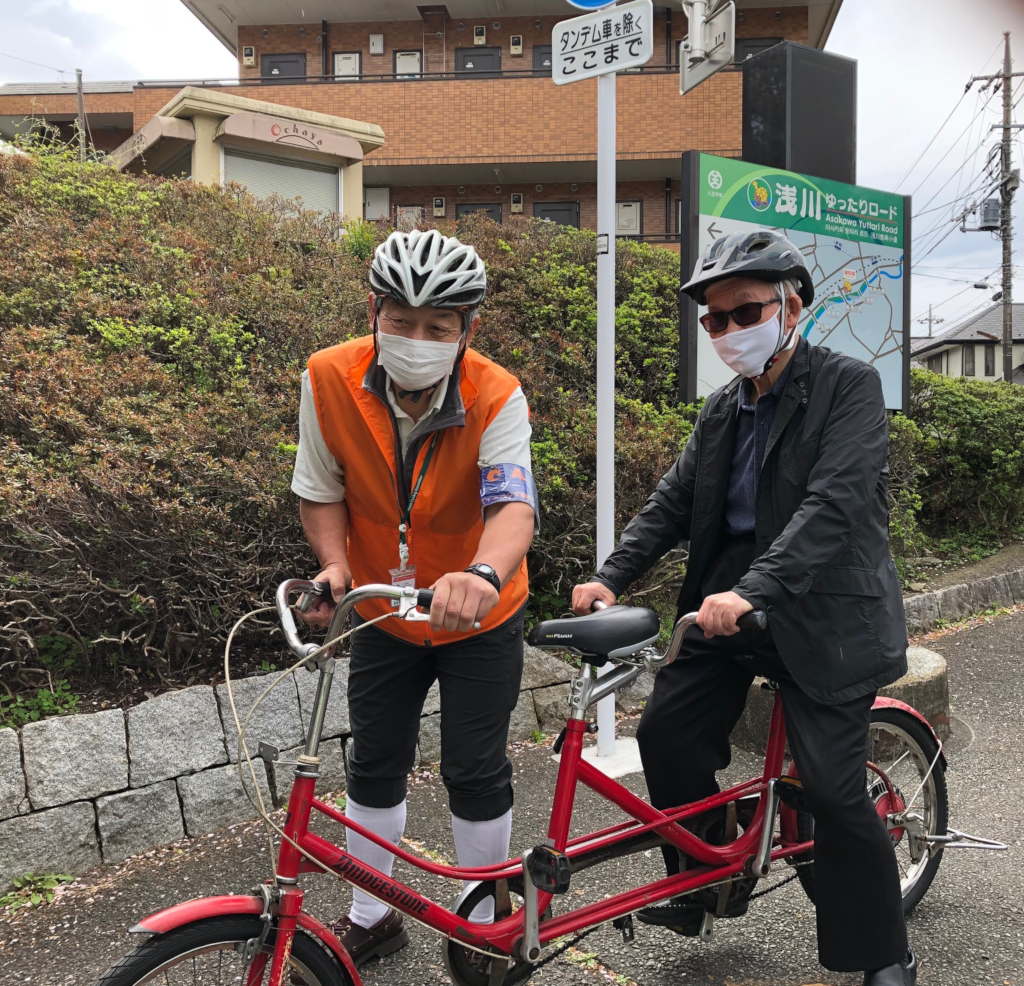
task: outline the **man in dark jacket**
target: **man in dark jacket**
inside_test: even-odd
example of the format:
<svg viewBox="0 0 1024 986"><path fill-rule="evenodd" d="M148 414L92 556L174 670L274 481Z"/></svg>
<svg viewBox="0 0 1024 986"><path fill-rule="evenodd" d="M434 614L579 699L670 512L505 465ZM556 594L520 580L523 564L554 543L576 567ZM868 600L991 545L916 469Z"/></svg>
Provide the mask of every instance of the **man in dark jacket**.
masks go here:
<svg viewBox="0 0 1024 986"><path fill-rule="evenodd" d="M907 943L898 870L890 837L865 789L870 713L876 690L905 674L907 638L899 582L889 549L887 503L888 457L886 414L878 371L859 360L808 344L796 330L802 308L813 301L813 283L800 251L778 232L758 231L726 235L709 247L684 290L710 310L700 319L719 355L740 376L708 397L683 453L630 524L593 582L575 587L572 607L579 614L589 613L595 600L610 604L679 541L689 540L689 560L678 602L679 614L699 608L698 626L687 633L679 660L659 673L637 734L651 801L661 809L708 797L719 790L714 776L730 762L729 736L742 711L755 669L780 682L789 741L815 822L815 877L819 954L822 964L835 971L864 971L869 986L913 986L917 965ZM685 896L641 912L640 919L695 935L705 905ZM769 615L767 631L739 630L735 620L755 608ZM670 874L680 869L679 853L665 852ZM733 917L746 910L745 901L725 913Z"/></svg>

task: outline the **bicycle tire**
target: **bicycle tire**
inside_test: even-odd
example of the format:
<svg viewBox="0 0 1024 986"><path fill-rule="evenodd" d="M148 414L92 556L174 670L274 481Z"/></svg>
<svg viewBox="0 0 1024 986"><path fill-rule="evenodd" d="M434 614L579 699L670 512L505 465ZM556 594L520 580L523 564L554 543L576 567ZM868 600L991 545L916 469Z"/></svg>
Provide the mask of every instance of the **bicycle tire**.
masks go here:
<svg viewBox="0 0 1024 986"><path fill-rule="evenodd" d="M930 731L915 717L899 709L884 707L872 710L871 725L888 725L902 731L919 749L921 758L929 764L936 759L938 748ZM902 889L904 914L908 916L924 897L934 879L942 858L942 850L940 846L916 873L915 879ZM948 796L943 763L939 757L932 772L935 821L932 834L946 834L948 822ZM811 902L815 902L813 852L799 858L813 860L797 869L800 883ZM798 836L801 842L813 839L814 824L812 815L806 811L797 811Z"/></svg>
<svg viewBox="0 0 1024 986"><path fill-rule="evenodd" d="M233 969L245 971L238 948L261 933L262 923L257 916L237 915L203 919L148 939L110 968L95 986L141 986L175 981L168 976L176 965L220 952L223 965L223 955L229 951L234 952ZM328 952L308 934L299 931L295 935L288 967L290 972L300 974L308 986L352 986L349 975ZM225 972L219 971L216 978L196 980L194 965L191 979L183 979L181 983L200 983L204 986L220 986L224 983L240 981L231 977L233 970L227 970L228 979L222 978ZM262 951L272 953L275 934L272 930ZM269 978L269 962L265 975Z"/></svg>

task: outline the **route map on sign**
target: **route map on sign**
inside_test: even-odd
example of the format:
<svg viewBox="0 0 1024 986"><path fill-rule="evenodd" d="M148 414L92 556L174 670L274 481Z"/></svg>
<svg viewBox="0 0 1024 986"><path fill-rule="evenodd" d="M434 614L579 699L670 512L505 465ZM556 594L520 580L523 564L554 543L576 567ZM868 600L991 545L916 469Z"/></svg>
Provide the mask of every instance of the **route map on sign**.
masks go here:
<svg viewBox="0 0 1024 986"><path fill-rule="evenodd" d="M893 194L702 154L700 158L699 234L698 251L704 251L717 237L737 231L769 228L783 231L805 255L815 287L814 303L805 310L798 331L810 342L852 355L874 365L880 374L887 407L902 408L904 400L905 283L903 197ZM697 396L707 396L734 376L716 355L706 332L697 332Z"/></svg>

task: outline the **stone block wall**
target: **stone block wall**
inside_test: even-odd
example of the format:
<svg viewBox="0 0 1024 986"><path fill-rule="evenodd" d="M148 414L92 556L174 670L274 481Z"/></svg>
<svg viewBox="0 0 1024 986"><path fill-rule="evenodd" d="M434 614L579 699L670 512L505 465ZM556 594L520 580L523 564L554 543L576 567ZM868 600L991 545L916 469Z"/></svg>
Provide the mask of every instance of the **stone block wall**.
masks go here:
<svg viewBox="0 0 1024 986"><path fill-rule="evenodd" d="M12 878L28 872L81 873L101 863L113 864L150 849L257 817L238 777L237 734L225 684L214 687L199 685L160 695L125 711L118 709L37 721L17 730L0 728L0 894L9 886ZM253 758L261 740L282 750L280 760L268 769L261 759L253 762L257 785L267 807L280 807L287 801L295 759L301 752L316 693L318 675L302 672L276 687L248 723L247 742ZM543 651L526 647L522 692L511 721L510 740L528 740L535 730L558 731L564 722L571 667ZM322 734L320 791L337 790L345 786L345 746L350 733L347 699L347 662L338 663ZM435 763L440 757L440 693L435 683L425 700L418 753L419 764ZM276 675L262 675L232 682L235 705L241 722ZM247 767L243 767L250 794L253 786Z"/></svg>
<svg viewBox="0 0 1024 986"><path fill-rule="evenodd" d="M11 878L28 872L82 873L101 863L110 864L179 839L204 834L256 816L238 778L236 729L224 686L199 686L160 695L126 711L118 709L39 721L16 730L0 728L0 894L10 885ZM277 687L248 725L248 746L254 757L260 740L282 749L280 761L267 769L262 759L253 762L257 785L267 806L280 807L287 800L294 760L301 751L319 676L302 672ZM552 655L527 646L519 701L511 716L510 742L528 740L534 732L556 733L565 722L572 667ZM989 607L1024 603L1023 570L904 599L909 633L921 633L942 620L954 620ZM345 751L350 732L347 702L347 662L338 665L323 729L321 791L339 790L345 783ZM440 693L435 683L423 705L418 755L420 765L437 762L440 755ZM240 721L275 675L239 680L233 690ZM651 676L644 675L616 697L619 709L629 711L640 707L651 689ZM941 731L941 710L928 708L927 713Z"/></svg>

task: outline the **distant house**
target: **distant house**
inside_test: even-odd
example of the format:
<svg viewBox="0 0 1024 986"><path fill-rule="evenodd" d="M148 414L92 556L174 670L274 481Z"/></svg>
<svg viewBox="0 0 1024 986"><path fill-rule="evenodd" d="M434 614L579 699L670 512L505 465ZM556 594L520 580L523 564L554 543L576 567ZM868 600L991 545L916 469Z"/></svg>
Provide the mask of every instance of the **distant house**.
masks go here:
<svg viewBox="0 0 1024 986"><path fill-rule="evenodd" d="M984 311L969 318L934 338L915 338L912 342L912 361L940 375L956 377L974 377L990 381L1003 379L1002 356L1003 305L995 304ZM1012 305L1014 383L1024 384L1024 303Z"/></svg>

